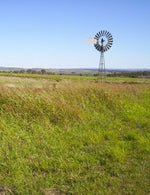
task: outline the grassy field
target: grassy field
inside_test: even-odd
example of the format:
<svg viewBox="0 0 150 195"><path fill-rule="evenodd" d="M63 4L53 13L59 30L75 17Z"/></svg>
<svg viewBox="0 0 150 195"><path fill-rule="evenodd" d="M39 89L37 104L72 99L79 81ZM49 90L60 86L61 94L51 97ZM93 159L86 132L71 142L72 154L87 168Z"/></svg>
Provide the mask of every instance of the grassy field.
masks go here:
<svg viewBox="0 0 150 195"><path fill-rule="evenodd" d="M93 78L73 77L43 76L11 75L0 74L0 194L37 194L49 195L56 194L81 194L85 195L122 194L128 194L145 195L150 194L150 80L119 78L107 79L107 82L102 83Z"/></svg>
<svg viewBox="0 0 150 195"><path fill-rule="evenodd" d="M5 77L3 76L7 77L28 78L33 78L38 80L41 79L46 79L59 82L59 81L66 80L64 79L69 80L67 79L72 80L89 80L98 81L102 79L99 77L89 76L78 76L56 75L45 75L31 74L27 74L5 73L0 72L0 76ZM124 82L137 83L150 83L150 79L142 78L135 78L119 77L104 77L103 80L106 82L110 83L115 82L120 83Z"/></svg>

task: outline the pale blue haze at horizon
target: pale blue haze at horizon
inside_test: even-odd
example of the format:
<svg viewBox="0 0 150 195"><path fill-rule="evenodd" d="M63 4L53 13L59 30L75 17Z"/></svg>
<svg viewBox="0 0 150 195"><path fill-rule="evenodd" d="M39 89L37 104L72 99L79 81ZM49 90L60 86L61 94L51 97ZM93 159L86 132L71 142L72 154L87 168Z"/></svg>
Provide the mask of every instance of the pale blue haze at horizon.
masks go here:
<svg viewBox="0 0 150 195"><path fill-rule="evenodd" d="M14 0L0 1L0 66L12 66L24 68L33 68L37 67L46 68L97 68L99 60L99 52L95 50L92 44L86 43L86 38L90 37L94 37L97 32L104 29L110 31L114 39L113 47L109 51L105 53L106 68L150 68L150 54L149 50L150 42L150 0L109 0L105 1L99 0L54 0L56 1L48 0Z"/></svg>

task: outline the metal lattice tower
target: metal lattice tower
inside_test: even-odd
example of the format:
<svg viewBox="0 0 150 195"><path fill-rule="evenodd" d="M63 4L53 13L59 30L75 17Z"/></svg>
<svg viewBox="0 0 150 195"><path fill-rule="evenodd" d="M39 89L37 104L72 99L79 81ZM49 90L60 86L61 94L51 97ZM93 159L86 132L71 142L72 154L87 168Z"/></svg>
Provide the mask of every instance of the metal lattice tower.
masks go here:
<svg viewBox="0 0 150 195"><path fill-rule="evenodd" d="M98 76L102 76L101 77L102 80L104 73L105 75L105 63L104 52L101 52L100 54L99 67L98 72Z"/></svg>
<svg viewBox="0 0 150 195"><path fill-rule="evenodd" d="M101 82L103 79L104 74L105 76L105 63L104 52L108 50L112 46L113 40L112 36L108 31L104 30L101 30L103 31L99 31L95 36L94 39L92 39L88 38L87 41L89 43L94 43L95 48L100 52L100 59L99 63L98 76L101 76Z"/></svg>

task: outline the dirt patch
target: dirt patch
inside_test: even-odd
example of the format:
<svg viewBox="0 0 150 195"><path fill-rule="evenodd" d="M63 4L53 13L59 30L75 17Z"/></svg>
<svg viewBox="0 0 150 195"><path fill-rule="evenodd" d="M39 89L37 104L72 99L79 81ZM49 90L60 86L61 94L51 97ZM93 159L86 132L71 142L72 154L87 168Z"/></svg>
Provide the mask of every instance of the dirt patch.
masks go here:
<svg viewBox="0 0 150 195"><path fill-rule="evenodd" d="M13 84L7 84L5 86L10 88L14 88L17 87Z"/></svg>
<svg viewBox="0 0 150 195"><path fill-rule="evenodd" d="M11 190L11 189L1 186L0 187L0 195L8 195L13 194Z"/></svg>
<svg viewBox="0 0 150 195"><path fill-rule="evenodd" d="M41 190L43 194L44 195L60 195L61 193L55 188L44 188L46 189L41 189Z"/></svg>
<svg viewBox="0 0 150 195"><path fill-rule="evenodd" d="M68 194L68 195L71 193L66 193L62 192L55 188L44 188L46 189L41 189L42 194L45 195L64 195Z"/></svg>

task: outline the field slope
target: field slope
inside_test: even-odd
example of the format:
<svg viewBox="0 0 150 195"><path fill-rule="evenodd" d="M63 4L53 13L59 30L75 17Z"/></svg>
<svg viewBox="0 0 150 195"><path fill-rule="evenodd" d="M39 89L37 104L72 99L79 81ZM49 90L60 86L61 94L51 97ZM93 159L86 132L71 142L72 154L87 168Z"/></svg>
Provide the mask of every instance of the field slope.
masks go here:
<svg viewBox="0 0 150 195"><path fill-rule="evenodd" d="M87 195L104 194L150 194L150 82L137 82L117 82L102 83L92 80L49 79L39 78L40 79L21 77L8 77L5 75L0 76L0 193L11 194L70 194L83 194Z"/></svg>

